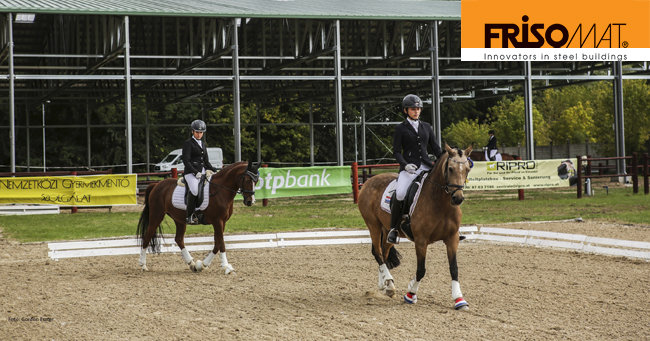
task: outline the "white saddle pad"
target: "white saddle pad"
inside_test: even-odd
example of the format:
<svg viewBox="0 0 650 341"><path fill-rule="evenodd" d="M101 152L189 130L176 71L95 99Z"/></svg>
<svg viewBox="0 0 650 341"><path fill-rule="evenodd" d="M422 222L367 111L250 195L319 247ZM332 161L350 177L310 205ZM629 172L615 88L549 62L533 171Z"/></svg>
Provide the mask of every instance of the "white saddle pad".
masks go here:
<svg viewBox="0 0 650 341"><path fill-rule="evenodd" d="M396 189L397 180L393 180L386 188L382 196L381 207L386 213L391 213L390 204L391 198ZM422 188L422 184L421 183L415 195L413 203L409 210L409 215L412 215L414 209L416 205ZM429 173L427 173L423 176L422 181L425 180Z"/></svg>
<svg viewBox="0 0 650 341"><path fill-rule="evenodd" d="M186 210L187 208L184 201L185 187L179 186L177 185L173 192L172 201L172 205L176 208L182 210ZM204 187L203 200L202 205L196 209L198 210L204 210L209 204L209 181L207 181Z"/></svg>

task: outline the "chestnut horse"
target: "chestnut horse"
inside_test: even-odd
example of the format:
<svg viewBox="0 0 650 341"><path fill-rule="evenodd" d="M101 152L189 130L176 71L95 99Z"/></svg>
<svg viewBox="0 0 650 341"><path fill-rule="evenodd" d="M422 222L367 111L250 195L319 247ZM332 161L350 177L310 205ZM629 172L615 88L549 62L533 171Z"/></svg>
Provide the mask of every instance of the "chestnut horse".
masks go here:
<svg viewBox="0 0 650 341"><path fill-rule="evenodd" d="M459 228L461 223L462 213L459 205L464 201L463 190L471 165L468 157L472 150L471 146L464 150L451 148L445 143L445 151L421 185L422 187L417 204L411 216L411 227L417 260L417 273L409 284L404 299L407 303L415 303L420 282L426 273L425 264L428 245L441 240L446 246L451 279L452 298L455 302L455 309L468 309L468 305L462 296L458 279L458 270L456 257L459 241ZM390 214L384 211L380 206L383 194L390 182L397 178L397 173L383 173L373 177L364 183L358 198L358 207L371 235L372 245L372 253L379 266L379 289L392 298L395 294L394 280L389 271L400 264L400 255L392 244L386 240L390 226ZM399 237L406 237L401 231Z"/></svg>
<svg viewBox="0 0 650 341"><path fill-rule="evenodd" d="M223 235L225 224L233 214L233 202L236 194L241 193L244 198L244 205L251 206L255 201L255 186L259 177L258 169L260 164L256 165L244 161L235 163L224 168L211 177L209 189L209 205L202 211L206 222L212 224L214 228L214 248L203 261L199 260L195 262L184 244L184 237L186 230L186 211L176 208L172 204L172 195L177 185L177 179L170 178L148 186L145 192L144 207L140 217L136 234L140 237L142 248L139 263L143 271L147 271L146 260L146 251L149 246L151 252L156 253L160 251L160 242L158 233L163 234L160 225L167 213L174 221L176 226L175 242L180 249L184 260L194 272L201 271L209 266L214 257L219 253L222 267L227 275L234 271L233 267L228 263Z"/></svg>
<svg viewBox="0 0 650 341"><path fill-rule="evenodd" d="M484 152L475 151L474 150L469 157L474 161L486 161ZM498 153L502 156L502 161L515 160L517 156L505 153Z"/></svg>

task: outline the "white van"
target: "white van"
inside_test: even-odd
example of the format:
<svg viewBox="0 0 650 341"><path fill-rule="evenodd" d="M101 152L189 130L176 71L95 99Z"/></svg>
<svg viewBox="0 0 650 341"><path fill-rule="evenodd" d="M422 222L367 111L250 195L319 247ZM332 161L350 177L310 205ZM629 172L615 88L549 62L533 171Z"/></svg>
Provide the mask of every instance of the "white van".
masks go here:
<svg viewBox="0 0 650 341"><path fill-rule="evenodd" d="M182 149L178 149L173 151L165 157L162 161L155 165L154 170L156 172L169 172L172 168L176 168L179 173L184 171L184 165L181 157L182 153ZM223 168L223 156L221 148L212 148L208 147L207 149L209 161L215 168L219 169Z"/></svg>

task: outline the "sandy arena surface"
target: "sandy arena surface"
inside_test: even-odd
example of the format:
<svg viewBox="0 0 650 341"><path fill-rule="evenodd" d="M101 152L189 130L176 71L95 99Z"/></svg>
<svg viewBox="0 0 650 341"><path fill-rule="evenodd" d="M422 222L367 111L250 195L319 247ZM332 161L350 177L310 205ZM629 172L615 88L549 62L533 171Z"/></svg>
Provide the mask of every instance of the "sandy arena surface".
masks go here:
<svg viewBox="0 0 650 341"><path fill-rule="evenodd" d="M209 269L196 275L186 268L179 254L148 255L149 272L140 272L137 255L55 260L47 258L47 244L20 244L0 238L0 340L199 340L339 340L346 339L369 340L650 340L650 261L586 254L562 250L482 242L462 242L458 256L461 286L470 311L454 311L451 298L449 271L443 244L430 245L426 276L420 286L417 305L404 304L402 297L417 267L412 243L398 245L403 257L402 265L392 271L399 294L391 300L377 291L377 266L370 252L370 245L301 247L231 251L227 255L237 274L225 275L215 261ZM576 233L594 236L650 242L650 227L585 222L581 223L535 223L491 225L503 227ZM204 253L194 253L195 259L203 259Z"/></svg>

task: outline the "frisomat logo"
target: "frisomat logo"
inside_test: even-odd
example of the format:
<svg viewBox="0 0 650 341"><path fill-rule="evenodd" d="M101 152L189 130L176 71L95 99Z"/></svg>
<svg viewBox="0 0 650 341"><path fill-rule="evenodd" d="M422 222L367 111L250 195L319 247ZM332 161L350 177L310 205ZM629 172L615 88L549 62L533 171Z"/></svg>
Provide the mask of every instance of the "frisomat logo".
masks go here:
<svg viewBox="0 0 650 341"><path fill-rule="evenodd" d="M554 60L559 61L603 61L610 60L641 61L650 60L650 0L622 0L604 6L599 2L584 0L535 0L531 1L511 0L461 0L461 59L465 61L487 61L491 60L534 61Z"/></svg>

